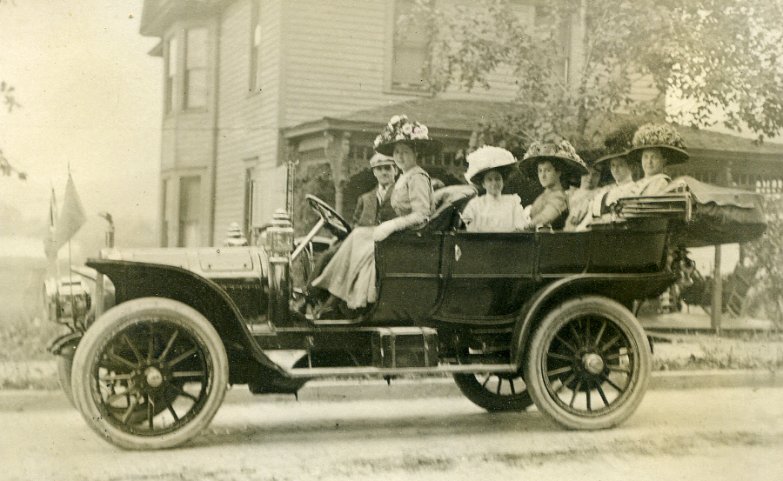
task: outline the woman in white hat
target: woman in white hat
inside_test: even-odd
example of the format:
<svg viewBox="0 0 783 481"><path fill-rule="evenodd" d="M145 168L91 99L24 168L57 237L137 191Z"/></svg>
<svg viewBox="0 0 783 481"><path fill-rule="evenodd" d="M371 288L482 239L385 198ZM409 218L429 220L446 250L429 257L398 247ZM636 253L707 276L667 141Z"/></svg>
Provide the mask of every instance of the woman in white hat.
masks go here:
<svg viewBox="0 0 783 481"><path fill-rule="evenodd" d="M313 287L329 290L331 298L324 304L320 318L326 317L329 310L341 299L351 309L359 309L377 301L374 243L382 241L395 232L424 224L434 210L434 200L430 177L418 164L420 157L436 154L441 148L440 142L430 139L425 125L410 120L404 115L395 115L375 139L374 147L377 152L393 157L395 163L402 173L395 183L391 199L392 207L397 214L396 218L386 221L375 227L360 227L351 232L319 277L313 281Z"/></svg>
<svg viewBox="0 0 783 481"><path fill-rule="evenodd" d="M533 227L550 226L554 229L563 229L568 213L568 200L564 188L576 183L581 176L588 173L588 169L571 144L566 139L559 142L548 142L534 141L529 147L524 156L521 166L531 177L537 176L544 190L529 207L529 212Z"/></svg>
<svg viewBox="0 0 783 481"><path fill-rule="evenodd" d="M483 187L486 193L471 200L462 212L461 216L468 232L507 232L524 230L530 227L530 218L525 212L519 196L515 194L507 195L502 194L505 179L515 166L516 160L508 150L502 148L490 146L485 146L478 149L467 156L469 166L464 178L478 187Z"/></svg>

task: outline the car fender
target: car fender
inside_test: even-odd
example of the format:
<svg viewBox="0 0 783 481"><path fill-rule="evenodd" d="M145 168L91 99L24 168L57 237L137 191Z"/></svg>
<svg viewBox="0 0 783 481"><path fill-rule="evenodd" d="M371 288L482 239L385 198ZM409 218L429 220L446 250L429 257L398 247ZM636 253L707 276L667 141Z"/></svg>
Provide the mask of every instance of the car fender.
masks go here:
<svg viewBox="0 0 783 481"><path fill-rule="evenodd" d="M544 286L528 299L519 311L512 335L511 358L514 365L521 367L530 337L537 323L550 308L574 297L587 294L605 296L627 306L635 299L642 299L657 296L674 282L675 278L669 271L644 274L580 274L559 279Z"/></svg>
<svg viewBox="0 0 783 481"><path fill-rule="evenodd" d="M203 314L220 334L229 356L249 357L263 366L281 374L285 373L284 369L274 362L266 355L253 338L237 305L218 284L196 273L176 266L107 259L89 259L86 264L109 277L114 285L116 305L134 299L144 297L163 297L173 299L189 305Z"/></svg>
<svg viewBox="0 0 783 481"><path fill-rule="evenodd" d="M73 356L73 352L83 336L83 333L79 331L75 331L62 335L56 337L49 342L47 347L47 351L54 355Z"/></svg>

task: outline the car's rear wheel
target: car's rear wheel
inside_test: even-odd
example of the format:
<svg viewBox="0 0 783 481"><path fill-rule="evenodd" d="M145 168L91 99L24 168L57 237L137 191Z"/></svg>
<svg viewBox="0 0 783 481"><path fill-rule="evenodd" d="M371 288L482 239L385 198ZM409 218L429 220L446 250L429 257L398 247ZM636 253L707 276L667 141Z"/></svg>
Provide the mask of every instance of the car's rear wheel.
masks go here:
<svg viewBox="0 0 783 481"><path fill-rule="evenodd" d="M143 298L123 303L108 311L86 332L76 352L72 374L72 388L77 405L88 424L94 431L115 445L130 449L154 449L174 447L189 440L209 424L223 400L228 380L228 362L224 346L217 332L205 317L189 306L169 299Z"/></svg>
<svg viewBox="0 0 783 481"><path fill-rule="evenodd" d="M530 407L533 403L524 380L519 373L494 373L472 374L454 374L454 379L459 389L467 398L475 404L490 412L522 411Z"/></svg>
<svg viewBox="0 0 783 481"><path fill-rule="evenodd" d="M620 304L610 299L597 296L586 296L567 301L551 311L542 320L529 344L525 375L530 393L538 408L556 422L570 429L587 430L602 429L616 426L628 418L637 408L646 392L651 366L651 354L644 330L630 311Z"/></svg>

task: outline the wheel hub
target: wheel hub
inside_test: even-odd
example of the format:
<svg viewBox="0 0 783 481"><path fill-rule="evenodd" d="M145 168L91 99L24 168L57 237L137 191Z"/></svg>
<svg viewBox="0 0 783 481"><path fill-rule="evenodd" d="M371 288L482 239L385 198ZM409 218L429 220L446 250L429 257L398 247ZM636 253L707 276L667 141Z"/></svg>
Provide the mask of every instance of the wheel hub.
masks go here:
<svg viewBox="0 0 783 481"><path fill-rule="evenodd" d="M583 368L589 373L593 375L597 375L601 373L605 369L605 364L601 356L595 353L588 353L583 355L582 360Z"/></svg>
<svg viewBox="0 0 783 481"><path fill-rule="evenodd" d="M157 388L162 384L164 379L163 375L161 371L155 367L149 366L151 367L146 368L144 372L145 376L145 380L148 385L153 388Z"/></svg>

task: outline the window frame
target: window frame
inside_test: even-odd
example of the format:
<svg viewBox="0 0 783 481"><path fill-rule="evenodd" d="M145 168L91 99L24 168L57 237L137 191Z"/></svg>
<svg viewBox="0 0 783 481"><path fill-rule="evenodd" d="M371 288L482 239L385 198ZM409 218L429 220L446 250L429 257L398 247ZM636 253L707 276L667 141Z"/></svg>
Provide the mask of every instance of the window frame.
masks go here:
<svg viewBox="0 0 783 481"><path fill-rule="evenodd" d="M170 115L176 112L178 108L178 90L177 86L178 82L179 61L180 57L179 50L179 42L177 32L174 32L171 36L167 37L164 42L164 105L163 107L164 115Z"/></svg>
<svg viewBox="0 0 783 481"><path fill-rule="evenodd" d="M182 76L182 110L187 111L207 111L210 98L209 78L210 50L210 28L206 25L191 25L183 29ZM189 34L200 29L204 32L203 45L203 65L195 66L189 66L189 53L191 50L191 40ZM203 76L204 91L203 96L203 104L196 105L192 105L189 97L191 93L189 88L191 72L200 72Z"/></svg>
<svg viewBox="0 0 783 481"><path fill-rule="evenodd" d="M384 83L384 93L389 94L412 96L432 97L434 94L431 89L426 87L420 88L408 88L394 85L395 50L397 46L395 40L395 35L397 30L398 6L402 0L392 0L386 2L386 29Z"/></svg>
<svg viewBox="0 0 783 481"><path fill-rule="evenodd" d="M252 96L261 93L261 38L262 34L261 25L261 4L260 0L250 0L251 4L250 26L249 37L249 60L248 83L248 94Z"/></svg>

